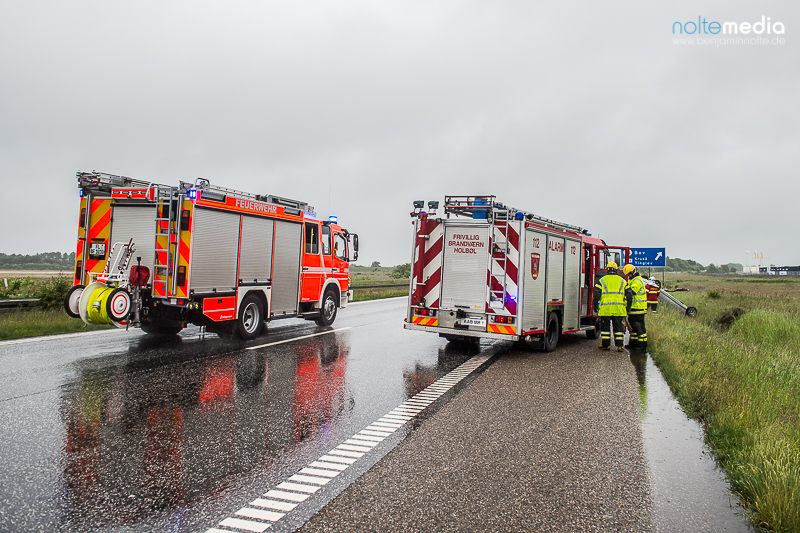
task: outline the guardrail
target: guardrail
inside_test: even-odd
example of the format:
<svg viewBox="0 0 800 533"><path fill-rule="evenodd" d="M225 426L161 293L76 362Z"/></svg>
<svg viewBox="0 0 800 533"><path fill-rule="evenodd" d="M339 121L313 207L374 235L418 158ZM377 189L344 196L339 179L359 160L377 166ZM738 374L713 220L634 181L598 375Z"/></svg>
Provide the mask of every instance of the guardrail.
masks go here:
<svg viewBox="0 0 800 533"><path fill-rule="evenodd" d="M661 290L659 294L659 304L664 304L679 310L683 312L686 316L690 317L694 317L697 313L697 309L692 306L687 306L674 297L664 290Z"/></svg>
<svg viewBox="0 0 800 533"><path fill-rule="evenodd" d="M0 299L0 313L5 312L10 312L29 309L35 306L39 299L37 298L16 298L14 299Z"/></svg>

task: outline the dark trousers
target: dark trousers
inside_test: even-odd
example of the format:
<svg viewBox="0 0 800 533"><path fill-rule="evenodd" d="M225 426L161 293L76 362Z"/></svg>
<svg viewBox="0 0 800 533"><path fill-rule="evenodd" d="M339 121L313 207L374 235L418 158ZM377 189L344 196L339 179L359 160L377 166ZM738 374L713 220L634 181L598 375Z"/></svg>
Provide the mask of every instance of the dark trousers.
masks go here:
<svg viewBox="0 0 800 533"><path fill-rule="evenodd" d="M655 303L648 303L649 310L655 313L656 312L657 312L658 303L657 302Z"/></svg>
<svg viewBox="0 0 800 533"><path fill-rule="evenodd" d="M647 349L647 335L645 323L645 319L646 313L642 313L640 314L630 314L628 317L628 321L631 329L630 338L630 347L633 349Z"/></svg>
<svg viewBox="0 0 800 533"><path fill-rule="evenodd" d="M624 323L624 317L620 316L599 316L600 324L601 345L604 347L610 347L612 324L614 332L615 345L621 347L624 343L624 334L625 330Z"/></svg>

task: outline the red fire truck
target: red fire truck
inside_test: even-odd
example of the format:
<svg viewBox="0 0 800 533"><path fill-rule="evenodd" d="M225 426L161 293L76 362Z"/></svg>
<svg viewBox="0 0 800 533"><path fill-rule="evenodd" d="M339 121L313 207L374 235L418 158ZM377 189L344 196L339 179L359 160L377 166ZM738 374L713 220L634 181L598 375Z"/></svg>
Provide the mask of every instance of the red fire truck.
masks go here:
<svg viewBox="0 0 800 533"><path fill-rule="evenodd" d="M606 273L605 265L612 260L621 265L629 260L629 247L609 246L582 228L558 222L502 204L493 196L445 196L444 217L436 216L439 201L429 202L427 213L421 200L413 203L414 239L408 308L404 328L434 332L450 340L460 341L487 338L516 341L550 351L554 350L562 334L585 331L589 339L598 337L596 306L593 301L593 286Z"/></svg>
<svg viewBox="0 0 800 533"><path fill-rule="evenodd" d="M74 284L64 301L67 313L90 324L113 324L122 328L133 326L154 334L176 334L190 322L222 335L235 333L248 340L259 335L265 321L289 316L315 320L320 326L332 324L340 307L345 307L352 293L349 286L349 262L358 258L358 237L340 226L335 217L321 222L307 203L269 195L257 195L216 186L203 179L173 187L100 172L77 172L81 198Z"/></svg>

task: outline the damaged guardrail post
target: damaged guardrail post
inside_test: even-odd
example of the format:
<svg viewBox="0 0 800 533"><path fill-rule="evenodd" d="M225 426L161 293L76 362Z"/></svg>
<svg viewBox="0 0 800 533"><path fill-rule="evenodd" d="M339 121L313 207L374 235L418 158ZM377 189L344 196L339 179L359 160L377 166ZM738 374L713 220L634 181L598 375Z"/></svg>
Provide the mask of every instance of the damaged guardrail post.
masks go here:
<svg viewBox="0 0 800 533"><path fill-rule="evenodd" d="M697 313L697 309L692 306L687 306L671 295L664 290L661 290L659 294L659 303L664 304L668 306L679 310L683 312L686 316L690 317L694 317Z"/></svg>

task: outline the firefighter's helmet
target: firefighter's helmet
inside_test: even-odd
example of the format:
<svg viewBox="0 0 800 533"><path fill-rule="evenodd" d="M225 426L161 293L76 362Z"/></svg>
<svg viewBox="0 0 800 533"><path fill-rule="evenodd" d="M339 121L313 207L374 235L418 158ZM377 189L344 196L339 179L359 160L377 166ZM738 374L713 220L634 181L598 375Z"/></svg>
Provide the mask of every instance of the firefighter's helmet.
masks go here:
<svg viewBox="0 0 800 533"><path fill-rule="evenodd" d="M607 272L608 271L617 271L618 267L618 265L613 261L609 261L606 267Z"/></svg>
<svg viewBox="0 0 800 533"><path fill-rule="evenodd" d="M626 264L623 268L623 274L628 275L636 271L636 267L634 265L630 264Z"/></svg>

